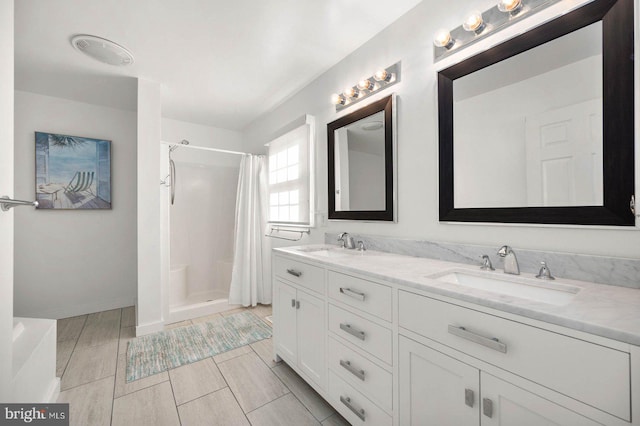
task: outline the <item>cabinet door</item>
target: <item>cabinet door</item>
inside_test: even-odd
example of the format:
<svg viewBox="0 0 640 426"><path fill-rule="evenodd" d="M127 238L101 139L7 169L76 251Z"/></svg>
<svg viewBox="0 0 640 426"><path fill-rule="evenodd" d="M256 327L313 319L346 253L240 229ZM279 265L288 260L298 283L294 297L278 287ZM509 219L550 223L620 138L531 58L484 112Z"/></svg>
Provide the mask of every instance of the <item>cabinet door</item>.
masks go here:
<svg viewBox="0 0 640 426"><path fill-rule="evenodd" d="M307 375L323 388L326 388L325 343L326 330L325 311L324 301L308 294L302 291L297 291L299 306L297 314L298 354L299 354L298 365Z"/></svg>
<svg viewBox="0 0 640 426"><path fill-rule="evenodd" d="M297 363L296 318L296 290L292 287L276 279L274 311L275 318L274 335L274 339L277 354L284 358L291 363Z"/></svg>
<svg viewBox="0 0 640 426"><path fill-rule="evenodd" d="M559 425L568 426L594 426L599 424L574 412L516 386L483 372L481 376L482 389L480 405L482 410L481 421L481 426L555 426ZM491 405L490 409L484 405Z"/></svg>
<svg viewBox="0 0 640 426"><path fill-rule="evenodd" d="M400 424L420 426L432 425L445 426L476 426L480 424L479 395L479 370L400 335L399 344Z"/></svg>

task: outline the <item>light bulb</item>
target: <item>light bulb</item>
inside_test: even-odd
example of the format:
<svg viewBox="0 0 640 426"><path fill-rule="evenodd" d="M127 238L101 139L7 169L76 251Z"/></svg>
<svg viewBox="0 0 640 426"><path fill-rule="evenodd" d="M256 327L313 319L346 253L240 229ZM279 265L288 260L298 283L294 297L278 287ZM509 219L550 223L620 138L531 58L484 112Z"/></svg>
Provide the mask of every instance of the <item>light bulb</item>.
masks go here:
<svg viewBox="0 0 640 426"><path fill-rule="evenodd" d="M359 82L357 86L359 90L373 90L374 88L374 84L368 79L364 79Z"/></svg>
<svg viewBox="0 0 640 426"><path fill-rule="evenodd" d="M335 105L344 105L346 101L345 97L339 94L333 94L331 97L331 102Z"/></svg>
<svg viewBox="0 0 640 426"><path fill-rule="evenodd" d="M500 0L497 5L498 9L503 12L509 12L513 13L517 11L518 11L522 4L522 0Z"/></svg>
<svg viewBox="0 0 640 426"><path fill-rule="evenodd" d="M344 91L344 95L348 98L354 98L358 97L359 93L359 91L354 87L346 87Z"/></svg>
<svg viewBox="0 0 640 426"><path fill-rule="evenodd" d="M451 36L450 32L445 29L439 29L436 33L434 37L434 41L433 42L436 47L441 47L449 49L455 44L455 40Z"/></svg>
<svg viewBox="0 0 640 426"><path fill-rule="evenodd" d="M374 79L377 81L383 81L388 82L392 79L393 74L386 71L387 70L381 69L383 70L378 70L374 75Z"/></svg>
<svg viewBox="0 0 640 426"><path fill-rule="evenodd" d="M466 16L465 20L462 25L464 30L472 32L480 33L486 26L483 19L481 12L476 10L471 12Z"/></svg>

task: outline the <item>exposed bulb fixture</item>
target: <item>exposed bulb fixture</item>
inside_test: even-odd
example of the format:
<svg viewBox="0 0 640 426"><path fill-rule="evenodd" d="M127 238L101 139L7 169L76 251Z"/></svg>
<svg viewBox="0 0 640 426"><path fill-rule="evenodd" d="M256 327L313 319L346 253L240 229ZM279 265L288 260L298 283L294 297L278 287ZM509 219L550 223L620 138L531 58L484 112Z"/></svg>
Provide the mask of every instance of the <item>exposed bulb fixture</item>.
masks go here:
<svg viewBox="0 0 640 426"><path fill-rule="evenodd" d="M350 99L357 98L359 94L359 90L354 87L346 87L344 91L344 96L345 96Z"/></svg>
<svg viewBox="0 0 640 426"><path fill-rule="evenodd" d="M346 98L340 94L334 94L331 96L331 100L332 104L337 105L344 105L346 102Z"/></svg>
<svg viewBox="0 0 640 426"><path fill-rule="evenodd" d="M368 79L364 79L359 82L357 86L359 90L373 90L374 88L374 83L372 82Z"/></svg>
<svg viewBox="0 0 640 426"><path fill-rule="evenodd" d="M445 48L446 49L450 49L455 44L455 40L451 36L450 32L443 28L438 30L435 34L433 43L437 47Z"/></svg>
<svg viewBox="0 0 640 426"><path fill-rule="evenodd" d="M518 12L522 5L522 0L500 0L497 5L498 9L503 12L508 12L513 14Z"/></svg>
<svg viewBox="0 0 640 426"><path fill-rule="evenodd" d="M462 25L464 30L478 34L482 32L486 26L486 25L483 19L482 12L475 10L469 13L466 17Z"/></svg>
<svg viewBox="0 0 640 426"><path fill-rule="evenodd" d="M381 68L372 75L368 77L363 78L355 84L347 87L341 92L334 93L331 97L331 101L335 108L336 112L341 110L365 99L396 83L400 82L401 78L401 73L400 62L385 68Z"/></svg>
<svg viewBox="0 0 640 426"><path fill-rule="evenodd" d="M386 82L390 82L393 76L393 74L386 71L387 70L382 69L375 72L374 76L373 76L375 80L380 82L382 81Z"/></svg>

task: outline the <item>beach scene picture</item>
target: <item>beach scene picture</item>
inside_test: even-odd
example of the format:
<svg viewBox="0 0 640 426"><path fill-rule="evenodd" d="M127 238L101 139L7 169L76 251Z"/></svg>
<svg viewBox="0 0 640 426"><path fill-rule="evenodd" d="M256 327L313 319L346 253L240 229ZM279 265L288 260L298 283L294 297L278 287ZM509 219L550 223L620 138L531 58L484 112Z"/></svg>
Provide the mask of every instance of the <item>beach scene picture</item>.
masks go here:
<svg viewBox="0 0 640 426"><path fill-rule="evenodd" d="M35 137L36 171L36 199L39 203L38 209L111 209L111 142L107 140L40 132L36 132Z"/></svg>

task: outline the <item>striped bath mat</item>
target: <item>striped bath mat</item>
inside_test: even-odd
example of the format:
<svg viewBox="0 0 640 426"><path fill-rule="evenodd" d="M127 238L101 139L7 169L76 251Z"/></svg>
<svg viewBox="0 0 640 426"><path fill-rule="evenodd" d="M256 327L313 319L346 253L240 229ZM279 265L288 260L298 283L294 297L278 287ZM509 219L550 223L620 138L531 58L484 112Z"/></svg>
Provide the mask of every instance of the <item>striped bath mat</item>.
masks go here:
<svg viewBox="0 0 640 426"><path fill-rule="evenodd" d="M135 338L129 342L127 352L126 383L141 379L173 368L192 363L272 336L271 327L250 311L236 314L193 325L173 329Z"/></svg>

